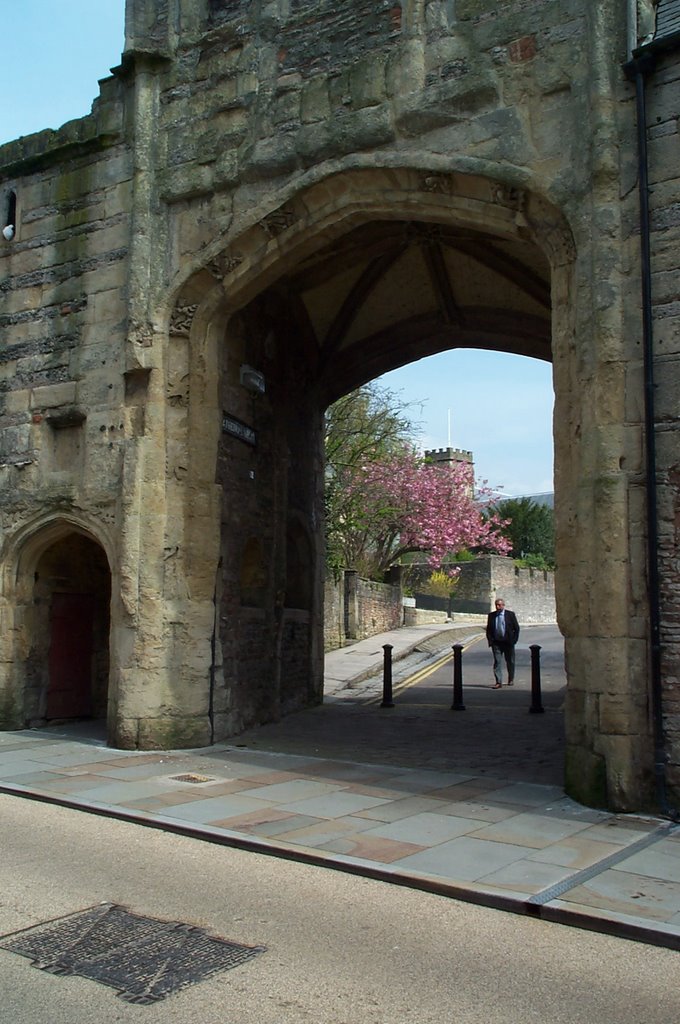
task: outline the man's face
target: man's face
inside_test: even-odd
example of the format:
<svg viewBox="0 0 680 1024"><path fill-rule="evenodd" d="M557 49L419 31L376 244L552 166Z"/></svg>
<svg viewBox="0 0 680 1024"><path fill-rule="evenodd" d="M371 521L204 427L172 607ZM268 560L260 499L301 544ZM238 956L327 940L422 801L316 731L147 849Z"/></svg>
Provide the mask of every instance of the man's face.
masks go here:
<svg viewBox="0 0 680 1024"><path fill-rule="evenodd" d="M496 610L500 612L504 610L505 605L504 601L499 599L495 601L495 606Z"/></svg>

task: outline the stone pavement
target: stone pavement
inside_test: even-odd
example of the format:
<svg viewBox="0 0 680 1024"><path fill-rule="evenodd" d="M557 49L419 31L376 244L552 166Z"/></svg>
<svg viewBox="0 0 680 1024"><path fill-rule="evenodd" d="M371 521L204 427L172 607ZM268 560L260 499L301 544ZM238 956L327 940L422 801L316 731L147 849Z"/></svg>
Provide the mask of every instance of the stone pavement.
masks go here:
<svg viewBox="0 0 680 1024"><path fill-rule="evenodd" d="M389 763L381 746L381 761L338 755L329 740L334 729L309 730L303 753L300 722L324 721L337 729L356 731L359 713L377 718L383 643L393 643L405 671L413 671L415 659L425 673L452 640L451 628L419 627L376 638L328 656L331 697L321 708L291 716L275 726L274 742L262 738L269 726L206 749L163 752L120 751L108 748L85 727L0 733L0 792L56 803L196 837L432 891L455 898L680 949L680 825L652 816L615 814L583 807L566 797L560 785L531 781L483 766L478 772L450 767L423 756L426 765ZM483 709L468 716L437 712L453 729L468 730L477 716L483 724L491 714L515 724L513 707ZM493 695L522 702L521 721L559 719L557 710L542 716L526 715L526 684ZM396 723L409 734L420 713L407 706L401 718L383 709L381 721ZM286 721L298 751L282 750ZM466 630L471 642L476 627Z"/></svg>

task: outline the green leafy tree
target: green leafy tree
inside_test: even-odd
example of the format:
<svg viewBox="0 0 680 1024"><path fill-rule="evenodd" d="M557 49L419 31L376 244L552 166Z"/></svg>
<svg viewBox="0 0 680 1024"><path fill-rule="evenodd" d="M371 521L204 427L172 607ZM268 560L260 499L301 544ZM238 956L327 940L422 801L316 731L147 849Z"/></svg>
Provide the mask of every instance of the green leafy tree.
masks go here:
<svg viewBox="0 0 680 1024"><path fill-rule="evenodd" d="M527 497L506 499L495 504L494 509L500 519L508 521L500 530L510 543L512 558L525 559L528 563L540 568L554 568L555 560L554 517L553 509L546 505L540 504Z"/></svg>

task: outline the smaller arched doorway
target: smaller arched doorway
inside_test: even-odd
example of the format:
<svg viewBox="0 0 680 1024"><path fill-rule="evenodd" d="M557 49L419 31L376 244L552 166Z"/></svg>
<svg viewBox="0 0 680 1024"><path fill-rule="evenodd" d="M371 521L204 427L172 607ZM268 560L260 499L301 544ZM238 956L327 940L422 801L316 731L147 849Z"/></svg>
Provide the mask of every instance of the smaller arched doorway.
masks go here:
<svg viewBox="0 0 680 1024"><path fill-rule="evenodd" d="M111 577L107 558L101 546L88 535L72 530L55 539L36 559L33 575L32 609L24 694L25 725L37 726L56 721L86 719L106 719L108 710Z"/></svg>

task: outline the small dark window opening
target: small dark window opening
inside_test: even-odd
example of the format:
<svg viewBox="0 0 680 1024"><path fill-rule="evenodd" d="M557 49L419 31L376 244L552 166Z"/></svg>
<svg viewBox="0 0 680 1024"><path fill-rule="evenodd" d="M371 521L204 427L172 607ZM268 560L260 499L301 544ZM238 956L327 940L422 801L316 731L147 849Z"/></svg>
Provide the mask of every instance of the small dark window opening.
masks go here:
<svg viewBox="0 0 680 1024"><path fill-rule="evenodd" d="M13 238L16 232L16 213L17 201L15 191L10 191L8 196L6 216L2 234L5 239L9 241Z"/></svg>

